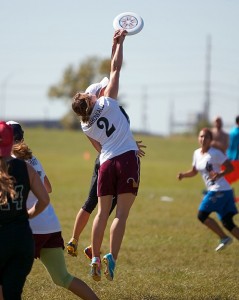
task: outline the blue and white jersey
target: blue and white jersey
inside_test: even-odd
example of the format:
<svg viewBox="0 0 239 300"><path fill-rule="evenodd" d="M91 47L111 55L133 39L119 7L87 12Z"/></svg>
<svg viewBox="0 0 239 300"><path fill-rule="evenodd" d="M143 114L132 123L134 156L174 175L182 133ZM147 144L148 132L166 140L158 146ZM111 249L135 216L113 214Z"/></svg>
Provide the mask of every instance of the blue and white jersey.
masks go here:
<svg viewBox="0 0 239 300"><path fill-rule="evenodd" d="M109 97L100 97L95 104L88 123L81 122L82 129L85 134L91 138L97 141L101 144L102 148L100 155L100 164L104 163L107 160L131 150L137 151L138 149L137 145L133 137L130 127L129 123L126 118L121 111L119 105L118 101L113 99Z"/></svg>
<svg viewBox="0 0 239 300"><path fill-rule="evenodd" d="M210 174L214 172L219 173L221 169L221 165L228 159L226 155L221 151L215 148L211 147L206 153L202 153L200 148L194 151L192 164L201 175L204 181L208 191L222 191L231 190L231 187L224 177L222 177L215 181L211 179Z"/></svg>

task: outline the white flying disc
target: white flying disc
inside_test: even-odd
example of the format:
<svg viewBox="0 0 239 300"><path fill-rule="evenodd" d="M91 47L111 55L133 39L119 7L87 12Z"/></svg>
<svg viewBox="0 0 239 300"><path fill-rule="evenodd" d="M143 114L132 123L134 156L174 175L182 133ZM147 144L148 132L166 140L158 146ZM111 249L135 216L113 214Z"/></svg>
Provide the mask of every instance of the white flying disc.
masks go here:
<svg viewBox="0 0 239 300"><path fill-rule="evenodd" d="M144 23L142 17L135 13L131 12L125 12L116 16L114 20L113 21L113 26L115 30L122 29L123 29L127 30L128 34L129 35L133 35L138 33L143 29Z"/></svg>

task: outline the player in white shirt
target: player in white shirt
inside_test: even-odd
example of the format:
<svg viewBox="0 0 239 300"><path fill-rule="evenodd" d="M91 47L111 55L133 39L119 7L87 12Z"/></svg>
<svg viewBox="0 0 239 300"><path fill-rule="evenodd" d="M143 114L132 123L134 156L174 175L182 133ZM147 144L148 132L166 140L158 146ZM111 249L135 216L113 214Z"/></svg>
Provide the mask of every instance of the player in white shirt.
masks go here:
<svg viewBox="0 0 239 300"><path fill-rule="evenodd" d="M34 218L29 220L32 231L35 244L35 259L39 258L46 268L50 275L54 283L67 289L82 299L89 300L95 300L99 299L87 284L78 278L71 275L67 270L64 255L64 241L62 237L61 228L58 218L53 207L50 203L44 211ZM48 193L52 191L50 182L44 171L43 167L38 159L32 155L32 152L24 141L24 132L20 124L14 121L9 121L8 124L13 127L14 137L14 143L12 153L14 156L27 162L37 171ZM37 201L36 197L30 191L27 201L27 206L29 210Z"/></svg>
<svg viewBox="0 0 239 300"><path fill-rule="evenodd" d="M83 206L79 211L76 217L72 235L72 237L66 246L67 253L73 256L78 256L78 242L79 238L89 219L90 215L98 204L97 190L98 172L100 165L99 154L96 159L89 192L88 197ZM105 89L109 82L109 78L105 77L98 83L93 83L86 89L85 93L94 94L99 98L104 95ZM138 156L142 158L145 154L143 148L146 148L146 146L142 144L142 141L136 141L138 149ZM92 261L92 249L91 245L84 249L84 254ZM111 209L110 210L110 215L115 207L117 203L117 196L113 196ZM121 105L120 107L121 111L125 117L129 124L130 122L129 117Z"/></svg>
<svg viewBox="0 0 239 300"><path fill-rule="evenodd" d="M44 211L36 217L30 220L30 224L33 234L49 234L59 232L61 232L61 227L57 216L51 203L50 203ZM32 156L32 158L25 160L31 165L32 165L35 170L36 170L45 186L49 194L52 190L51 185L39 160L34 156ZM33 193L30 191L27 201L27 208L31 207L35 204L37 200Z"/></svg>
<svg viewBox="0 0 239 300"><path fill-rule="evenodd" d="M239 229L233 221L233 216L238 213L235 203L232 189L228 182L224 178L225 174L232 172L233 168L227 157L221 150L211 147L212 133L209 129L205 128L199 132L198 140L201 147L194 151L192 168L186 172L180 173L178 175L178 179L189 178L195 176L199 171L203 179L207 189L207 193L202 200L198 210L198 219L216 234L220 237L220 242L215 250L219 251L223 249L232 242L232 238L227 235L221 228L217 222L209 216L212 212L216 212L219 219L227 230L237 239L239 239Z"/></svg>
<svg viewBox="0 0 239 300"><path fill-rule="evenodd" d="M138 148L131 131L130 126L125 117L120 110L118 101L119 77L123 59L123 43L127 32L124 30L117 30L114 34L113 41L114 49L112 53L110 79L103 96L97 99L97 95L84 93L77 93L73 99L72 108L75 113L80 116L82 129L98 152L100 152L100 164L97 189L98 191L98 212L94 220L92 230L92 252L91 275L93 279L97 281L101 280L101 265L100 250L112 202L113 195L117 195L117 201L116 216L112 223L110 230L110 252L103 257L103 261L106 265L105 273L107 280L113 280L115 265L124 235L126 224L130 209L136 197L138 191L140 178L140 160L137 154Z"/></svg>

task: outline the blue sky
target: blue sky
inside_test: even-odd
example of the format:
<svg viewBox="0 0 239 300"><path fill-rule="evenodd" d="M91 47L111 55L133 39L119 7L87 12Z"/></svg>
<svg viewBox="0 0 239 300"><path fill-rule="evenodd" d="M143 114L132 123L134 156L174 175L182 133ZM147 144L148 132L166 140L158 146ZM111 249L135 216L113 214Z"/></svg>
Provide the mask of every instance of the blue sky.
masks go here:
<svg viewBox="0 0 239 300"><path fill-rule="evenodd" d="M85 58L95 55L105 58L110 56L113 31L112 23L115 16L122 12L131 11L139 14L143 17L145 25L141 33L126 38L124 49L124 66L122 70L120 82L120 94L131 120L132 129L139 130L143 129L152 133L168 135L169 131L169 116L173 113L176 122L187 122L192 116L201 111L205 100L204 93L207 37L211 36L212 47L211 54L211 104L209 114L211 120L217 115L221 115L228 130L234 123L235 116L239 113L239 41L238 37L239 19L239 2L235 0L188 0L114 1L44 0L38 1L28 0L16 1L0 0L0 34L1 38L0 57L0 118L17 120L38 118L53 119L62 117L70 108L70 103L47 99L47 92L50 85L55 84L60 80L64 70L69 65L78 66Z"/></svg>

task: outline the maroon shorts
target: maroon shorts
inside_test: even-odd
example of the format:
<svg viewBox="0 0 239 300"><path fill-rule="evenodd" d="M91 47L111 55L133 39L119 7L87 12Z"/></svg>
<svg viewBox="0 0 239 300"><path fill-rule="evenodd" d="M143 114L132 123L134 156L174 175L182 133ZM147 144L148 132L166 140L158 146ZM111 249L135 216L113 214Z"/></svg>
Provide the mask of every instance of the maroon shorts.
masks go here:
<svg viewBox="0 0 239 300"><path fill-rule="evenodd" d="M61 232L54 232L56 233L42 234L33 234L35 245L35 258L39 258L40 256L40 252L42 248L57 248L62 247L63 250L64 248L64 240L63 240Z"/></svg>
<svg viewBox="0 0 239 300"><path fill-rule="evenodd" d="M120 155L108 160L101 165L98 172L98 181L97 192L98 196L113 195L117 195L125 193L132 193L137 195L139 186L140 178L140 160L138 156L136 151L129 151Z"/></svg>

